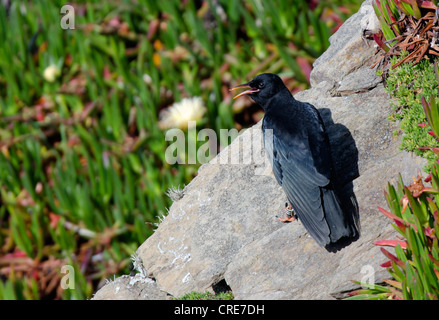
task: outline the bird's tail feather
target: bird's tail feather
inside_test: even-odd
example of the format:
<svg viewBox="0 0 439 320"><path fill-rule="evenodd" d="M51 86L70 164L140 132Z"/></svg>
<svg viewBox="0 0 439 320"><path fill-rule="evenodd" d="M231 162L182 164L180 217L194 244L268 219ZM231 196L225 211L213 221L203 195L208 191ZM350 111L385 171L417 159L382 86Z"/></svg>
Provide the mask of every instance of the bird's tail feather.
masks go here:
<svg viewBox="0 0 439 320"><path fill-rule="evenodd" d="M328 224L330 231L330 237L331 243L335 243L343 238L348 238L354 240L358 239L360 233L359 214L358 205L354 192L345 192L349 190L338 190L338 192L331 189L322 188L323 203L325 212L325 218Z"/></svg>

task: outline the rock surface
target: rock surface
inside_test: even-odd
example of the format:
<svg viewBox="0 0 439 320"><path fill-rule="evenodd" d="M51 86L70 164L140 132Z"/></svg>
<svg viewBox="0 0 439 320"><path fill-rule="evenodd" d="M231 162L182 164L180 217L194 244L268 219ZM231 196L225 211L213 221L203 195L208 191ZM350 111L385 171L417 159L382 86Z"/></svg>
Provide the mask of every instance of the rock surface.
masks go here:
<svg viewBox="0 0 439 320"><path fill-rule="evenodd" d="M159 289L156 282L153 279L143 276L140 272L134 276L125 275L117 278L113 281L108 281L93 297L94 300L163 300L168 299L168 295Z"/></svg>
<svg viewBox="0 0 439 320"><path fill-rule="evenodd" d="M399 126L388 122L387 116L391 111L389 99L380 80L369 67L376 58L373 43L362 41L360 23L368 17L371 1L364 2L361 10L350 18L330 40L331 46L315 63L311 78L311 89L296 94L295 98L312 104L319 109L326 124L333 144L338 145L340 151L347 150L343 146L353 139L355 147L342 156L346 174L355 176L355 169L361 174L354 182L354 190L359 204L362 229L361 238L344 249L331 253L318 246L298 221L288 224L280 223L275 216L283 214L286 197L270 172L269 163L261 156L262 144L261 123L246 131L209 163L202 166L197 176L184 190L184 197L173 203L167 216L152 236L141 245L136 254L143 261L144 272L151 277L147 283L137 282L136 292L130 289L116 291L117 281L125 281L124 289L131 280L128 276L104 286L93 299L103 299L102 291L107 290L106 299L135 299L150 298L165 299L167 294L177 297L191 291L216 291L230 288L236 299L327 299L343 297L343 293L356 287L350 280L379 281L388 274L378 265L386 259L372 242L378 239L391 239L396 235L388 219L378 212L377 206L387 207L383 195L387 182L395 182L401 172L404 181L408 181L426 161L399 150L400 137L392 134Z"/></svg>

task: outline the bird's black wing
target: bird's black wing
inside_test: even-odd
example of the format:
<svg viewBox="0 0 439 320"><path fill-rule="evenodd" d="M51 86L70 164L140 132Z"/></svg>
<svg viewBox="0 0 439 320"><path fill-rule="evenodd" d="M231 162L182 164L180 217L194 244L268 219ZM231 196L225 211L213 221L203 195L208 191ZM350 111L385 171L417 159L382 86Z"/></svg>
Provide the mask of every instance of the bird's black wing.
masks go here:
<svg viewBox="0 0 439 320"><path fill-rule="evenodd" d="M319 244L324 245L328 243L330 231L326 221L322 201L322 188L330 184L331 172L331 161L329 144L322 121L316 109L308 104L303 104L300 116L301 123L294 128L280 128L276 126L271 138L267 130L271 127L270 119L264 119L264 142L272 164L273 172L278 182L283 188L296 213L308 231Z"/></svg>

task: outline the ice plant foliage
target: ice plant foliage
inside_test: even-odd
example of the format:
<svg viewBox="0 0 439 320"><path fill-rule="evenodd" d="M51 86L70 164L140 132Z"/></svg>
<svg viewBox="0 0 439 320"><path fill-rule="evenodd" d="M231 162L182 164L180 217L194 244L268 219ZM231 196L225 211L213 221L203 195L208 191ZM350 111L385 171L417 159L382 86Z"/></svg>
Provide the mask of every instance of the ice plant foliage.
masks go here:
<svg viewBox="0 0 439 320"><path fill-rule="evenodd" d="M421 101L428 123L433 130L428 133L437 139L438 139L439 135L439 107L436 101L435 95L432 94L428 102L423 96L421 99ZM437 62L435 62L434 67L436 78L439 84L439 71ZM436 148L430 147L431 150L439 156L439 152L437 146ZM423 124L418 124L421 125Z"/></svg>
<svg viewBox="0 0 439 320"><path fill-rule="evenodd" d="M402 240L383 240L375 241L374 244L382 246L381 251L388 260L380 265L387 269L393 279L383 279L387 286L355 282L367 288L351 292L349 299L378 299L437 300L439 296L439 248L438 243L439 217L437 204L439 200L439 180L438 167L436 166L430 176L425 179L419 176L415 178L412 184L404 186L401 176L396 189L393 185L388 184L388 189L385 194L390 211L380 207L378 209L386 216L393 221L393 227L400 233ZM393 253L383 247L394 247ZM425 186L428 182L431 186Z"/></svg>
<svg viewBox="0 0 439 320"><path fill-rule="evenodd" d="M405 62L414 62L415 64L425 57L434 56L439 56L439 29L437 5L438 1L401 0L374 0L373 5L374 9L381 26L382 31L376 34L372 35L376 42L385 52L384 56L377 61L385 70L391 56L399 55L403 51L410 52L407 56L396 64L391 67L394 68Z"/></svg>

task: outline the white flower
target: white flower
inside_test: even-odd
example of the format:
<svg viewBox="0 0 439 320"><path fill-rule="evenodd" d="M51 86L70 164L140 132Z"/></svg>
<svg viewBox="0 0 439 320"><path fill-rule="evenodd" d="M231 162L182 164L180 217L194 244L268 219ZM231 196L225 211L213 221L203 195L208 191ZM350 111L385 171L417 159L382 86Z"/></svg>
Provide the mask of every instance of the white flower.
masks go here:
<svg viewBox="0 0 439 320"><path fill-rule="evenodd" d="M51 65L47 67L46 67L43 73L43 76L46 81L50 82L54 82L56 78L60 75L60 71L55 65Z"/></svg>
<svg viewBox="0 0 439 320"><path fill-rule="evenodd" d="M160 117L159 126L161 129L178 128L183 129L187 129L190 121L194 121L201 120L206 111L206 107L204 106L203 101L200 97L195 97L191 98L184 98L181 102L175 103L170 107L160 112Z"/></svg>

